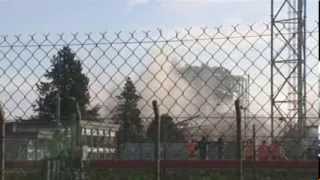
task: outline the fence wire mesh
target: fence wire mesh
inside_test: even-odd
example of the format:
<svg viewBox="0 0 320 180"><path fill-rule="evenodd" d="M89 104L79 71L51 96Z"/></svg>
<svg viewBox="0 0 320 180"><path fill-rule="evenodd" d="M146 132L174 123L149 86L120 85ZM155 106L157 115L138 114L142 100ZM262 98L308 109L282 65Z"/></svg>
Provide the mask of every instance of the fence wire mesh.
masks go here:
<svg viewBox="0 0 320 180"><path fill-rule="evenodd" d="M163 148L162 157L168 159L188 159L186 141L199 141L202 136L207 137L208 148L207 159L234 159L233 154L236 136L236 127L234 101L239 98L241 102L243 139L247 140L252 139L252 125L256 127L256 148L265 140L270 144L270 75L270 26L266 24L256 24L214 28L184 29L173 33L161 30L144 32L118 33L59 34L0 36L0 80L1 84L0 99L6 112L7 152L8 159L43 159L53 155L48 152L55 145L55 153L61 155L58 145L65 140L55 132L61 126L56 120L66 121L75 117L69 117L67 111L73 111L69 101L80 92L80 96L75 98L80 105L81 117L79 122L81 138L80 142L86 150L86 159L153 159L153 140L156 124L152 123L154 117L152 109L152 100L158 100L163 125L161 139ZM278 133L277 139L282 147L287 159L316 159L316 127L319 123L318 92L318 36L316 24L307 34L306 88L307 98L306 136L303 141L304 145L302 150L292 151L296 143L296 137L291 124L285 121L284 117L278 117L274 131ZM74 54L85 80L77 76L67 80L67 74L77 72L77 66L68 65L68 60L73 59ZM141 126L131 123L132 130L127 126L132 121L141 121ZM282 96L287 97L289 92L284 91ZM89 84L85 88L77 83ZM63 62L63 67L59 66L59 61ZM16 149L17 144L24 146ZM55 69L58 73L50 74ZM61 103L60 111L57 101ZM223 154L218 155L223 148ZM52 142L47 139L57 140ZM220 149L219 143L223 144ZM134 94L132 88L136 90Z"/></svg>

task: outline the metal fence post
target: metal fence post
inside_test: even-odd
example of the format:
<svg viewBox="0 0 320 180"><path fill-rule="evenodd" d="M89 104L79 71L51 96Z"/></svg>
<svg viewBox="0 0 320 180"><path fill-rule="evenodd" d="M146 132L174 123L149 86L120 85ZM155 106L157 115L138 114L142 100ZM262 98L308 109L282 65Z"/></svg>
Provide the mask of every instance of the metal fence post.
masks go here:
<svg viewBox="0 0 320 180"><path fill-rule="evenodd" d="M235 102L236 117L237 131L237 139L236 143L237 145L236 158L240 161L240 165L239 174L240 174L239 179L241 180L242 178L242 174L243 176L242 170L243 166L242 166L241 149L241 112L240 101L238 98Z"/></svg>
<svg viewBox="0 0 320 180"><path fill-rule="evenodd" d="M256 169L255 165L256 161L256 128L254 123L252 127L253 132L252 136L253 142L253 159L254 163L253 168L254 178L255 180L257 179L256 174Z"/></svg>
<svg viewBox="0 0 320 180"><path fill-rule="evenodd" d="M0 103L0 142L0 170L1 172L0 176L0 180L4 180L5 178L5 121L4 112L2 108L2 106Z"/></svg>
<svg viewBox="0 0 320 180"><path fill-rule="evenodd" d="M159 110L156 99L153 101L152 102L153 110L154 112L155 120L157 123L157 134L155 150L156 166L156 180L160 180L160 157L161 159L160 148L161 148L160 145L161 129L160 125L161 126L159 115Z"/></svg>

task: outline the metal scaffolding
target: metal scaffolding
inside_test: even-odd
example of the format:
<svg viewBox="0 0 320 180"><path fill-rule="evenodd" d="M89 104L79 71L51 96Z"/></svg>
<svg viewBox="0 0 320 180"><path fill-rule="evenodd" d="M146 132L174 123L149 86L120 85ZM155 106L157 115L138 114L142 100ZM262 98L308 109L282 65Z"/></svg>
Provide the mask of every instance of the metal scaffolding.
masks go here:
<svg viewBox="0 0 320 180"><path fill-rule="evenodd" d="M272 139L282 133L278 127L295 128L299 129L299 134L303 136L306 117L306 69L305 62L306 56L305 52L306 46L306 0L283 0L280 2L273 0L271 2L271 83L271 137ZM284 121L286 125L282 125Z"/></svg>

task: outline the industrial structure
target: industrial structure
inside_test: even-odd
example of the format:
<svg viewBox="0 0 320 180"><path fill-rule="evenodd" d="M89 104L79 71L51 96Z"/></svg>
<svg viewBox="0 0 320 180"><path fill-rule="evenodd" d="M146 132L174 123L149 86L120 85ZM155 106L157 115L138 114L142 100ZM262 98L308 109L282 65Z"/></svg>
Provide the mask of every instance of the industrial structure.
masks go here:
<svg viewBox="0 0 320 180"><path fill-rule="evenodd" d="M297 128L300 136L303 136L306 123L306 50L306 0L281 0L280 2L273 0L271 2L271 83L271 139L282 134L282 130L290 128Z"/></svg>

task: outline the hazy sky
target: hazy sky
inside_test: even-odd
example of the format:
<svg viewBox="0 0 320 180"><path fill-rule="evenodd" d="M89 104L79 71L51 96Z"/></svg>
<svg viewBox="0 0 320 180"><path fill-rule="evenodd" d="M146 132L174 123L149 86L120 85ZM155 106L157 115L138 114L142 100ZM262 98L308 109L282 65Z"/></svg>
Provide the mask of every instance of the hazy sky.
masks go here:
<svg viewBox="0 0 320 180"><path fill-rule="evenodd" d="M201 27L214 27L222 25L259 23L263 22L267 23L270 22L270 0L0 0L0 34L11 34L56 33L81 32L79 33L94 32L112 32L121 30L127 32L137 30L153 30L160 28L171 31L175 29L192 27L196 28ZM15 65L10 64L10 58L4 58L0 65L10 67L5 71L13 76L16 83L9 83L13 80L6 76L0 76L0 90L4 87L6 91L0 91L0 101L7 102L3 99L12 99L6 105L7 109L15 109L15 113L21 114L17 105L23 110L30 112L32 109L27 109L37 96L28 94L28 100L23 95L34 82L38 80L37 77L33 78L28 77L29 84L25 82L24 76L15 76L17 66L25 67L25 73L30 72L27 66L16 59L28 61L31 64L39 59L28 60L28 56L31 50L23 50L23 55L19 54L17 59L15 57L16 51L10 51L11 55L7 57L13 57ZM314 27L317 16L317 0L308 0L308 23ZM259 99L263 99L256 108L264 108L271 109L264 102L269 102L266 93L252 90L259 95ZM15 98L26 100L21 103L10 96L15 93ZM260 72L256 72L258 77L267 78ZM6 86L1 86L5 80L9 84ZM263 62L268 63L264 58L259 64L264 65ZM92 62L89 57L86 62L90 64ZM224 52L228 51L228 46L224 45L225 50ZM46 58L42 63L46 63L49 58ZM27 90L22 90L21 86L26 87ZM42 52L38 51L39 55L43 56ZM261 80L262 84L268 80ZM262 39L260 43L266 43ZM196 51L196 47L193 47L193 51ZM84 55L86 51L84 47L83 51ZM44 56L51 56L51 54L46 54ZM232 65L234 61L228 61ZM317 82L316 78L311 82ZM259 43L257 43L257 47L260 48ZM116 51L122 48L117 47ZM21 90L20 95L17 89ZM244 40L242 45L246 45ZM118 60L122 58L118 55ZM40 72L38 68L34 73L39 71ZM252 52L254 57L255 51Z"/></svg>
<svg viewBox="0 0 320 180"><path fill-rule="evenodd" d="M211 27L223 24L227 24L263 22L269 22L270 10L270 0L0 0L0 21L1 23L0 34L32 33L37 32L41 33L50 32L54 33L61 32L86 32L117 31L123 30L126 31L153 29L157 28L170 29L205 26ZM314 22L317 17L317 0L308 0L308 13L309 22Z"/></svg>

